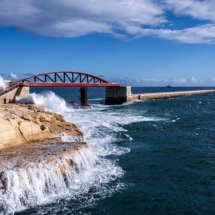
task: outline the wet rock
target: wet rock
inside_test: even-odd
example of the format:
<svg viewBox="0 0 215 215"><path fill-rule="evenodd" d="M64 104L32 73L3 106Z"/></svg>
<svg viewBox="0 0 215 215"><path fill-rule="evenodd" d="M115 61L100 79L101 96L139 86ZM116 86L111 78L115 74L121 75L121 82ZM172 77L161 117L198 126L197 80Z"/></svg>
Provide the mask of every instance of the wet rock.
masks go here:
<svg viewBox="0 0 215 215"><path fill-rule="evenodd" d="M5 171L1 171L0 174L0 192L1 194L5 194L5 193L7 189L8 180L6 175Z"/></svg>
<svg viewBox="0 0 215 215"><path fill-rule="evenodd" d="M80 143L60 142L51 143L53 142L41 143L37 142L35 143L24 144L18 147L12 147L8 149L0 150L0 214L12 214L23 207L27 207L42 203L44 198L50 199L54 195L63 195L72 184L76 177L79 178L78 173L84 169L86 169L93 165L93 161L89 150L85 148L84 144Z"/></svg>
<svg viewBox="0 0 215 215"><path fill-rule="evenodd" d="M14 104L8 104L0 106L0 214L12 214L16 211L29 206L33 206L44 202L41 197L48 199L55 195L63 195L66 189L70 187L75 177L79 180L78 173L93 164L93 158L90 154L87 143L83 141L83 133L73 124L65 121L61 115L49 112L40 107L34 105Z"/></svg>

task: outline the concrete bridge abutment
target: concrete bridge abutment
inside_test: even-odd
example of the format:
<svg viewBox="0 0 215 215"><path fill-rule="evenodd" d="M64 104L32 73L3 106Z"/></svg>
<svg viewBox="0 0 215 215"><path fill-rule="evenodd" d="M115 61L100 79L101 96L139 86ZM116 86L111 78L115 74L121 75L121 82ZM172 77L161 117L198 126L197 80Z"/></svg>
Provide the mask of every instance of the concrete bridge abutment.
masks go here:
<svg viewBox="0 0 215 215"><path fill-rule="evenodd" d="M131 99L132 95L131 90L131 86L118 86L114 87L106 87L106 91L105 102L107 104L121 104L128 101L133 100Z"/></svg>
<svg viewBox="0 0 215 215"><path fill-rule="evenodd" d="M0 105L10 103L14 103L15 101L16 96L20 97L18 98L23 98L27 96L29 93L29 87L23 86L17 86L19 87L9 88L3 91L0 91Z"/></svg>

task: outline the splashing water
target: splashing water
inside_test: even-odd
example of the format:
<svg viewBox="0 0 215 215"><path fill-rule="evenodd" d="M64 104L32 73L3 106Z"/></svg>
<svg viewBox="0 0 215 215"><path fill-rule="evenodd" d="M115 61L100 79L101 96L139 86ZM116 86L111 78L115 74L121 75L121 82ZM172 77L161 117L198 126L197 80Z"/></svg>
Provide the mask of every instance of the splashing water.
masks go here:
<svg viewBox="0 0 215 215"><path fill-rule="evenodd" d="M48 162L42 158L36 162L29 162L25 165L10 167L12 165L17 162L16 160L8 161L1 170L0 175L1 194L0 197L0 214L10 213L21 210L43 203L43 204L54 200L54 199L70 195L75 195L79 192L87 191L91 186L86 186L86 183L81 183L87 181L91 175L88 173L95 163L95 158L88 149L82 148L74 153L68 154L64 157L60 157L53 162ZM69 146L62 143L59 147L63 147ZM53 147L49 147L49 149L53 149ZM62 168L64 172L62 175Z"/></svg>
<svg viewBox="0 0 215 215"><path fill-rule="evenodd" d="M123 187L123 184L119 183L111 188L106 186L109 182L114 181L118 178L122 177L124 173L122 169L117 163L117 156L130 152L128 148L119 146L115 143L121 138L117 134L122 133L130 142L133 138L125 133L128 131L123 128L123 125L127 125L135 122L148 121L156 121L162 119L149 118L132 113L118 111L110 106L95 104L93 110L75 110L68 106L63 98L50 91L47 91L40 94L32 93L28 95L25 99L17 99L18 102L26 103L43 104L47 110L57 112L64 116L67 121L74 123L84 132L85 138L89 146L89 149L83 149L76 153L72 158L75 164L71 166L66 163L67 157L63 157L57 161L55 166L31 164L28 168L19 170L9 170L4 173L6 178L8 178L8 192L0 200L0 205L5 204L4 210L8 212L18 211L41 204L54 201L59 198L74 197L88 193L90 189L94 188L96 193L102 196L110 195ZM63 177L58 167L61 164L66 171L66 181ZM116 158L108 159L108 155L116 156ZM64 137L63 142L69 140L69 137Z"/></svg>
<svg viewBox="0 0 215 215"><path fill-rule="evenodd" d="M73 111L73 109L68 107L67 106L65 100L59 96L57 96L54 92L50 91L44 91L43 93L39 94L34 93L30 93L27 97L21 99L17 97L15 102L22 103L39 104L43 104L46 108L54 112L60 113L64 111Z"/></svg>
<svg viewBox="0 0 215 215"><path fill-rule="evenodd" d="M3 80L2 76L0 76L0 88L5 89L6 88L6 84L4 78Z"/></svg>

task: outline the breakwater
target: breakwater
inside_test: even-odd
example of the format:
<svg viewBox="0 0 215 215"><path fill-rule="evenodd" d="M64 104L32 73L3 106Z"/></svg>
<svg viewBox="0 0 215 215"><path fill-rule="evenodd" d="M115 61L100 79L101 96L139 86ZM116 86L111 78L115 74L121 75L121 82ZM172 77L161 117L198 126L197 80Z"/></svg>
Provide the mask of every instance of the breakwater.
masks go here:
<svg viewBox="0 0 215 215"><path fill-rule="evenodd" d="M193 91L185 91L173 92L169 92L151 93L137 94L133 94L129 97L128 98L129 101L133 100L137 100L154 99L166 99L180 97L189 95L200 94L204 94L215 93L215 90L197 90Z"/></svg>
<svg viewBox="0 0 215 215"><path fill-rule="evenodd" d="M106 90L106 98L105 100L106 104L121 104L125 102L136 100L140 100L159 99L166 99L180 97L189 95L200 94L204 94L215 93L215 90L199 90L187 91L167 92L146 93L142 93L134 94L131 92L131 87L129 86L124 86L122 87L113 87L111 88L107 87Z"/></svg>

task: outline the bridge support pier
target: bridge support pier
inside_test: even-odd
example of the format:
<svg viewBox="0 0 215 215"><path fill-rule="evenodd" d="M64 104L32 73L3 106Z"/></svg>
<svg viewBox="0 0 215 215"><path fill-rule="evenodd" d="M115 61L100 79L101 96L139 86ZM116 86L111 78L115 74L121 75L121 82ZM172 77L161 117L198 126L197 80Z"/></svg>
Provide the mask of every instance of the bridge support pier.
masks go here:
<svg viewBox="0 0 215 215"><path fill-rule="evenodd" d="M119 86L115 87L106 87L106 92L105 103L108 104L121 104L123 103L131 100L131 95L132 97L131 90L131 86Z"/></svg>
<svg viewBox="0 0 215 215"><path fill-rule="evenodd" d="M81 106L88 106L88 91L87 87L82 87L80 88L81 96Z"/></svg>

